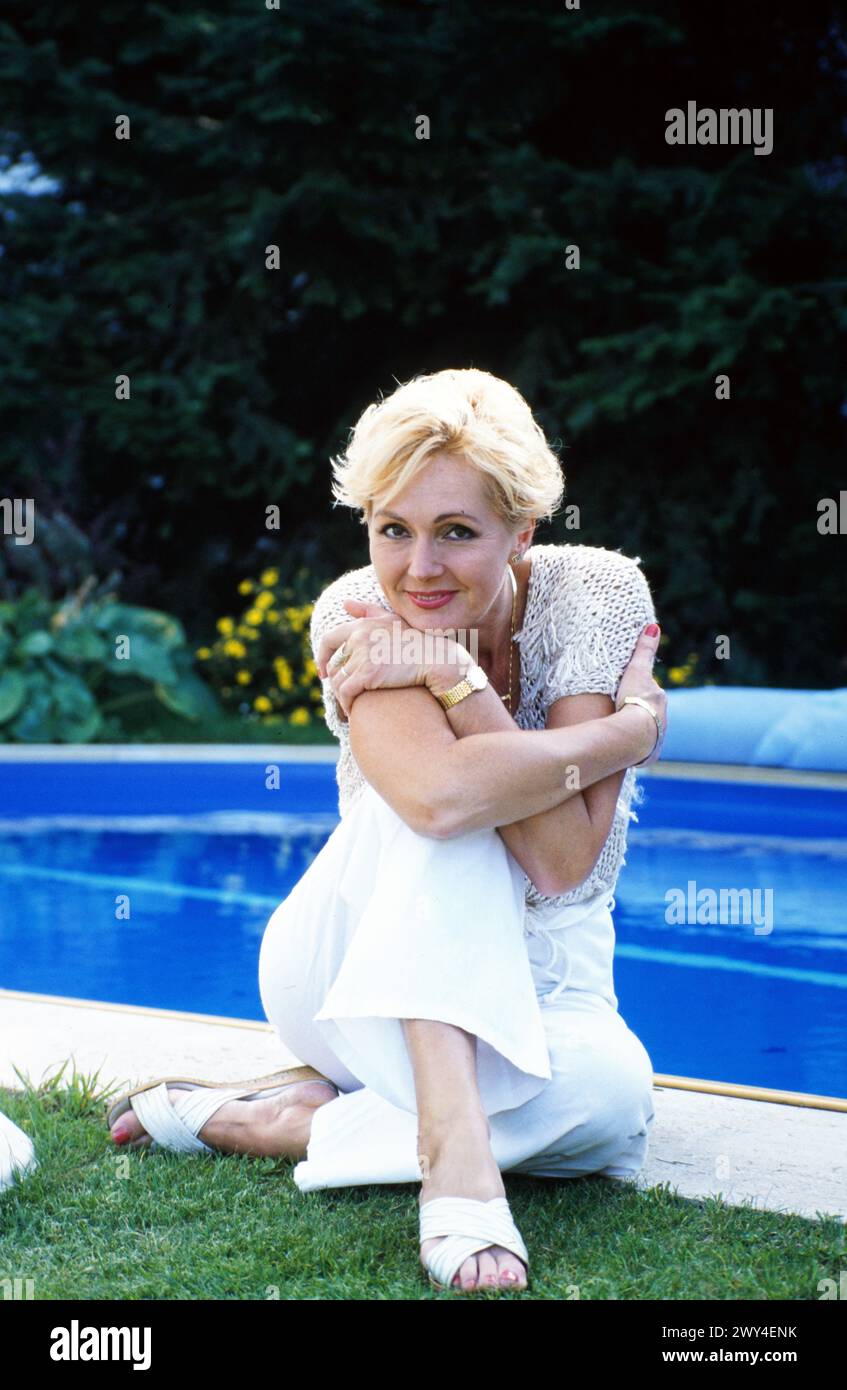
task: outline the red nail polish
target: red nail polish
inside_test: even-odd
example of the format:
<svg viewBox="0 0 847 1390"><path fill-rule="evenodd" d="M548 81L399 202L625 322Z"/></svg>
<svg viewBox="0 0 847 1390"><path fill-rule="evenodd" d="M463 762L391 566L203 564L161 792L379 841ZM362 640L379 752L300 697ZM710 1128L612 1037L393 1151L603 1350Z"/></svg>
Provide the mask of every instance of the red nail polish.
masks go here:
<svg viewBox="0 0 847 1390"><path fill-rule="evenodd" d="M123 1144L128 1140L128 1135L125 1131L117 1130L118 1131L113 1131L112 1136L114 1142L119 1145Z"/></svg>
<svg viewBox="0 0 847 1390"><path fill-rule="evenodd" d="M660 629L658 625L654 623L649 624L645 629L646 635L652 636L658 635Z"/></svg>

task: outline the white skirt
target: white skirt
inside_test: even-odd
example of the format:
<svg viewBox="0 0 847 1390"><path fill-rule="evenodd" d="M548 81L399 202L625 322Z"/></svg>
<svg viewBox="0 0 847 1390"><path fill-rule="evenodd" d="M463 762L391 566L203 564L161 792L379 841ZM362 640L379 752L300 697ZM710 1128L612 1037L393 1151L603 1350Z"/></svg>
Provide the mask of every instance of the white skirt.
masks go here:
<svg viewBox="0 0 847 1390"><path fill-rule="evenodd" d="M613 986L614 900L608 892L565 908L532 910L525 903L523 873L496 830L480 830L442 841L415 833L369 785L347 813L266 927L259 957L259 985L264 1011L286 1049L333 1081L342 1093L315 1111L306 1158L294 1167L294 1182L303 1191L342 1186L420 1181L415 1085L401 1019L433 1019L459 1026L476 1036L479 1093L491 1128L491 1148L501 1170L535 1175L633 1177L644 1164L653 1117L653 1065L642 1043L622 1020Z"/></svg>

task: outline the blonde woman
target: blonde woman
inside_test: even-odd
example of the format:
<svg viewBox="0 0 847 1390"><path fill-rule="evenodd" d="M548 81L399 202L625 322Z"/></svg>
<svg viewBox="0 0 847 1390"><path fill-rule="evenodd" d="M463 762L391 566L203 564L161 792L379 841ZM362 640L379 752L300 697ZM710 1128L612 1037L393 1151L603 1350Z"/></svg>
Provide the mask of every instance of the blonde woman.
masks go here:
<svg viewBox="0 0 847 1390"><path fill-rule="evenodd" d="M303 1067L229 1091L189 1082L133 1092L119 1110L123 1141L228 1152L289 1155L300 1190L420 1181L420 1259L437 1288L526 1288L530 1255L511 1215L502 1175L633 1177L643 1166L653 1117L651 1060L618 1011L613 981L614 894L636 791L634 767L658 758L666 724L666 699L651 675L659 635L647 582L634 558L582 544L532 544L536 523L555 514L564 492L561 469L524 399L513 387L481 370L456 370L415 378L365 410L333 472L335 501L357 509L367 530L370 563L339 576L316 600L310 628L329 726L339 739L339 825L265 928L258 977L266 1016Z"/></svg>

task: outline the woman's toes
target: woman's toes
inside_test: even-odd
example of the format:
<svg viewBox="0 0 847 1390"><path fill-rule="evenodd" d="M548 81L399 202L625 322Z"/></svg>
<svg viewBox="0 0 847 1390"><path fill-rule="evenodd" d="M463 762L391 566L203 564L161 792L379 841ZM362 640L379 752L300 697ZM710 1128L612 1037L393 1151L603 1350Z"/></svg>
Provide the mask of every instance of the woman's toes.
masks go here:
<svg viewBox="0 0 847 1390"><path fill-rule="evenodd" d="M526 1269L522 1262L511 1252L501 1247L488 1247L463 1262L452 1281L453 1287L465 1289L481 1288L527 1288ZM423 1242L421 1249L421 1254L424 1261L430 1252L444 1238L437 1238Z"/></svg>
<svg viewBox="0 0 847 1390"><path fill-rule="evenodd" d="M115 1121L110 1130L113 1141L118 1145L124 1145L138 1141L141 1147L148 1147L152 1141L135 1112L131 1107ZM185 1087L174 1088L168 1087L168 1094L172 1101L185 1093Z"/></svg>
<svg viewBox="0 0 847 1390"><path fill-rule="evenodd" d="M498 1256L497 1261L499 1282L501 1287L521 1288L526 1286L526 1270L523 1262L518 1257L502 1248L498 1248Z"/></svg>
<svg viewBox="0 0 847 1390"><path fill-rule="evenodd" d="M478 1264L476 1256L471 1256L463 1262L458 1272L459 1282L460 1286L465 1289L476 1288L478 1281Z"/></svg>
<svg viewBox="0 0 847 1390"><path fill-rule="evenodd" d="M499 1281L498 1266L498 1261L493 1247L489 1247L477 1254L476 1258L478 1269L477 1283L480 1288L497 1286Z"/></svg>
<svg viewBox="0 0 847 1390"><path fill-rule="evenodd" d="M141 1124L134 1112L130 1109L116 1120L112 1126L110 1131L113 1141L118 1145L126 1144L140 1139L145 1133Z"/></svg>

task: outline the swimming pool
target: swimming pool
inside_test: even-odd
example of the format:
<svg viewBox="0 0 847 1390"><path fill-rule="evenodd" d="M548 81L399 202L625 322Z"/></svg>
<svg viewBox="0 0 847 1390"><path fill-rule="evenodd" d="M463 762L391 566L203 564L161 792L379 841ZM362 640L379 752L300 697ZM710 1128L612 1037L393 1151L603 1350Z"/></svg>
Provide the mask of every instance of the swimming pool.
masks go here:
<svg viewBox="0 0 847 1390"><path fill-rule="evenodd" d="M337 821L333 761L281 763L280 786L268 787L269 754L241 750L228 761L124 761L0 762L0 986L10 989L262 1020L257 981L258 949L268 917L309 865ZM847 1096L847 793L837 787L769 785L668 776L644 777L646 792L617 889L615 985L621 1013L647 1046L656 1072L833 1095ZM285 812L267 808L281 790Z"/></svg>

